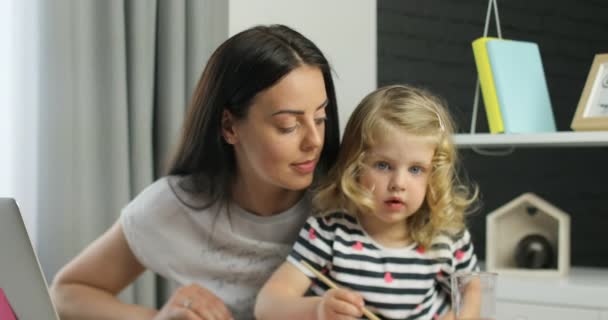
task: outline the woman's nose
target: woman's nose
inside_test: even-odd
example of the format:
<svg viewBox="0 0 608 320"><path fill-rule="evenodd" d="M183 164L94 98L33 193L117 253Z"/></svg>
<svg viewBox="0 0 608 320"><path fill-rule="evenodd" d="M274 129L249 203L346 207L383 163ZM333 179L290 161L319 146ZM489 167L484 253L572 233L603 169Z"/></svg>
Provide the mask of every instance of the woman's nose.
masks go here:
<svg viewBox="0 0 608 320"><path fill-rule="evenodd" d="M324 133L323 129L315 125L310 125L306 131L303 141L303 146L306 150L318 148L322 147L324 137L323 134Z"/></svg>

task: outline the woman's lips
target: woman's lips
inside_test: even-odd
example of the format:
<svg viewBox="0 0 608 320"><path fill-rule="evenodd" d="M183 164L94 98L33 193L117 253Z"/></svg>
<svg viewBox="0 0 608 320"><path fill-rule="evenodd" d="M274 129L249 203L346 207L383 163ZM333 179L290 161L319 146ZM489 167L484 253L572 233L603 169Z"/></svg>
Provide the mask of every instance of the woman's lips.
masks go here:
<svg viewBox="0 0 608 320"><path fill-rule="evenodd" d="M297 171L303 174L308 174L313 172L316 166L316 161L314 160L308 160L310 161L306 161L292 164L292 165L296 170Z"/></svg>

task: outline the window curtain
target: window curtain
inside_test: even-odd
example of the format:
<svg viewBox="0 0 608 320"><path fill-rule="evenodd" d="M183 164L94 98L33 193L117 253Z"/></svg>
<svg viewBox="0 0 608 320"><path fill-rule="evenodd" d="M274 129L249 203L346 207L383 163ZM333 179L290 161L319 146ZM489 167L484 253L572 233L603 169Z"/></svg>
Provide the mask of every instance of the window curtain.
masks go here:
<svg viewBox="0 0 608 320"><path fill-rule="evenodd" d="M202 0L185 1L119 0L100 1L96 0L24 0L18 10L23 17L24 31L21 36L28 38L20 48L26 54L20 62L24 71L36 69L19 79L19 99L24 105L17 114L18 147L15 164L17 199L24 211L35 213L34 240L45 275L50 283L59 269L105 231L118 219L121 209L144 188L162 175L175 144L192 91L211 52L227 35L227 5L224 1ZM123 301L157 307L169 293L161 290L163 282L148 271L119 295Z"/></svg>

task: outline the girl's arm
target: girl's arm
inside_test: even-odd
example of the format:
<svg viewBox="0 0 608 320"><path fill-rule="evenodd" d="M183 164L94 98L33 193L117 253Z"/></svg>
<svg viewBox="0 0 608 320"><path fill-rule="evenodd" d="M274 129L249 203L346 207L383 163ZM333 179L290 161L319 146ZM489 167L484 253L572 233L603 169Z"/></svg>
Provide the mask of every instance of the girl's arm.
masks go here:
<svg viewBox="0 0 608 320"><path fill-rule="evenodd" d="M458 318L467 319L477 319L480 317L481 309L481 284L479 278L472 278L466 286L464 290L462 299L463 303ZM447 317L444 319L453 319L453 315L452 318ZM448 314L453 314L453 306L452 311Z"/></svg>
<svg viewBox="0 0 608 320"><path fill-rule="evenodd" d="M447 314L446 314L440 319L443 320L456 320L453 313L453 310L449 310Z"/></svg>
<svg viewBox="0 0 608 320"><path fill-rule="evenodd" d="M323 297L302 297L311 285L311 280L302 272L289 262L284 262L262 288L258 295L255 307L255 318L259 320L286 319L297 319L308 320L332 318L341 316L345 319L354 319L362 316L363 298L358 294L345 289L334 289L327 291Z"/></svg>

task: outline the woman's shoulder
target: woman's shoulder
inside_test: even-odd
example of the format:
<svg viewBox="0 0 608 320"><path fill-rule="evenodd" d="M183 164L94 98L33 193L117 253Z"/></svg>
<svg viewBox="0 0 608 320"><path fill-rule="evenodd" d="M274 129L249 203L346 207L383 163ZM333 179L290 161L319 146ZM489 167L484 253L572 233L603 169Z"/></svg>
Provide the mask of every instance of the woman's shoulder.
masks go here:
<svg viewBox="0 0 608 320"><path fill-rule="evenodd" d="M133 212L137 212L144 213L148 216L154 214L167 214L172 212L186 210L196 210L198 204L206 202L206 197L192 194L188 191L187 186L189 180L189 176L166 176L160 178L145 188L131 201L123 208L123 214Z"/></svg>
<svg viewBox="0 0 608 320"><path fill-rule="evenodd" d="M129 202L125 208L125 210L134 209L156 205L167 202L171 202L175 196L169 183L170 177L162 177L147 186L142 190Z"/></svg>
<svg viewBox="0 0 608 320"><path fill-rule="evenodd" d="M125 237L130 248L140 262L148 268L167 277L166 262L167 256L173 255L175 247L187 245L189 240L201 235L204 230L193 226L193 216L202 219L207 219L210 215L202 214L184 204L179 198L181 181L185 178L176 176L166 176L158 179L145 188L130 202L124 207L121 213L120 221ZM207 225L204 220L201 225Z"/></svg>

